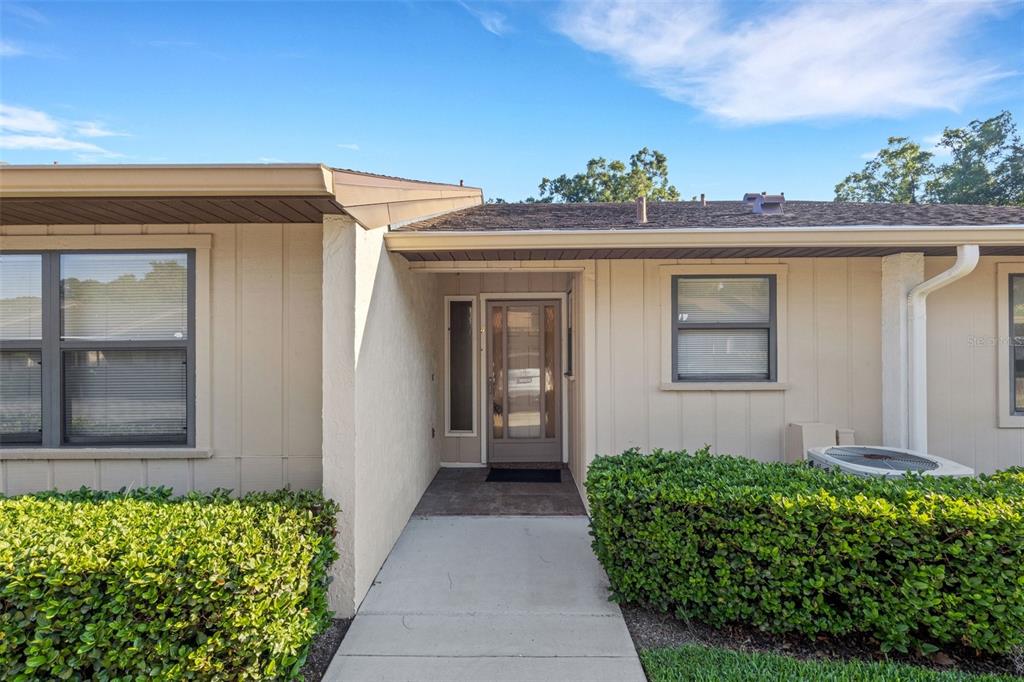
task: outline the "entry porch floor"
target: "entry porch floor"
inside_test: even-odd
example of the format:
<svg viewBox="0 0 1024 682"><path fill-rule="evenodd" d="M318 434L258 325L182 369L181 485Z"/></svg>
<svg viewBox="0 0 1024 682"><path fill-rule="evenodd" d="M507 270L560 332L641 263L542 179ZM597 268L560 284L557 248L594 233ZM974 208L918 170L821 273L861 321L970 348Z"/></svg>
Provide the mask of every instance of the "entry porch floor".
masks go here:
<svg viewBox="0 0 1024 682"><path fill-rule="evenodd" d="M412 516L484 516L507 515L542 516L580 516L586 513L579 491L568 468L561 468L561 483L527 483L487 482L488 468L442 468L426 490Z"/></svg>

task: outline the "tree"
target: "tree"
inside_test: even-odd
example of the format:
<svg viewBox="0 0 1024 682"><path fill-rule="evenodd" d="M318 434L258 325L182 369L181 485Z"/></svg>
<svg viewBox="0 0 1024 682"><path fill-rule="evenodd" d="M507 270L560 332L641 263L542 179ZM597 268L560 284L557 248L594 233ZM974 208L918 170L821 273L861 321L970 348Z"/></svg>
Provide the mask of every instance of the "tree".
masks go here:
<svg viewBox="0 0 1024 682"><path fill-rule="evenodd" d="M921 201L956 204L1024 205L1024 149L1011 114L1005 111L984 121L975 120L963 128L946 128L936 146L949 151L950 161L937 166L932 163L933 155L906 137L890 137L887 147L866 163L862 171L851 174L835 186L835 200L843 201L914 203Z"/></svg>
<svg viewBox="0 0 1024 682"><path fill-rule="evenodd" d="M887 146L878 152L874 158L868 161L860 172L851 173L835 187L835 201L915 203L922 197L925 179L935 171L931 163L932 154L921 149L920 145L905 137L889 137Z"/></svg>
<svg viewBox="0 0 1024 682"><path fill-rule="evenodd" d="M546 202L613 202L632 201L642 195L653 201L674 201L680 198L678 190L668 182L667 157L660 152L644 147L630 157L628 166L620 160L607 161L603 156L589 160L585 172L570 176L563 174L553 179L543 178L539 185L540 198L533 201Z"/></svg>
<svg viewBox="0 0 1024 682"><path fill-rule="evenodd" d="M952 157L949 163L941 165L927 184L928 198L939 203L965 204L1024 205L1024 150L1010 111L1005 111L984 121L973 120L966 128L945 129L938 145L950 151Z"/></svg>

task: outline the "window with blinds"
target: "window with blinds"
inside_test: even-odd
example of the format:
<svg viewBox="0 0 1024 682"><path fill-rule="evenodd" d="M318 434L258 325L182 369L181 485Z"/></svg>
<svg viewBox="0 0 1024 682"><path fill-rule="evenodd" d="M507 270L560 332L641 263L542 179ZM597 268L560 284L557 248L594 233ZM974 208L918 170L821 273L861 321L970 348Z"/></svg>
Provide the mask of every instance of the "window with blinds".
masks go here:
<svg viewBox="0 0 1024 682"><path fill-rule="evenodd" d="M0 255L0 443L33 443L51 447L66 445L186 445L194 443L194 258L191 252L79 252Z"/></svg>
<svg viewBox="0 0 1024 682"><path fill-rule="evenodd" d="M771 381L775 379L776 334L775 329L775 279L774 275L754 276L682 276L673 277L673 372L676 381Z"/></svg>
<svg viewBox="0 0 1024 682"><path fill-rule="evenodd" d="M43 257L39 254L8 254L0 254L0 444L40 444L42 440L42 315Z"/></svg>
<svg viewBox="0 0 1024 682"><path fill-rule="evenodd" d="M1012 405L1013 413L1017 415L1024 415L1024 275L1010 275L1010 349L1010 364L1012 376Z"/></svg>

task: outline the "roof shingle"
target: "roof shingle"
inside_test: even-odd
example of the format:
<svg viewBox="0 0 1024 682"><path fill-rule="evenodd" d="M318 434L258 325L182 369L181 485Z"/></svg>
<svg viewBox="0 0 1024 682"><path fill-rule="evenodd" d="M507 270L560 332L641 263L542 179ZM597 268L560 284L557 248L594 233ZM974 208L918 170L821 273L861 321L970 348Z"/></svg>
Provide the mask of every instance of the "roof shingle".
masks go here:
<svg viewBox="0 0 1024 682"><path fill-rule="evenodd" d="M637 224L634 203L518 203L481 205L445 214L397 228L404 231L579 230L608 230L698 228L720 229L762 227L897 226L935 226L1024 225L1024 206L856 203L850 202L787 201L782 215L754 214L749 205L741 201L715 201L703 206L698 202L651 202L647 207L648 223Z"/></svg>

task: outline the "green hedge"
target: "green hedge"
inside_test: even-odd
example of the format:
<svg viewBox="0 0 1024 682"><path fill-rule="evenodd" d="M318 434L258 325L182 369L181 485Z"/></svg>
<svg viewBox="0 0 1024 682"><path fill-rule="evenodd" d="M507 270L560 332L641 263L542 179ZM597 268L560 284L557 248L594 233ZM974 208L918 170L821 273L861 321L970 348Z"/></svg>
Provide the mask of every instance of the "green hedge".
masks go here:
<svg viewBox="0 0 1024 682"><path fill-rule="evenodd" d="M798 465L766 464L743 458L709 455L706 449L693 454L657 451L646 456L634 451L593 461L587 479L595 552L609 575L613 597L717 625L745 623L770 632L839 635L858 633L875 637L884 651L918 649L928 652L945 645L960 644L985 652L1002 653L1024 643L1024 469L970 479L912 477L896 480L864 479Z"/></svg>
<svg viewBox="0 0 1024 682"><path fill-rule="evenodd" d="M125 494L84 491L68 494L47 493L0 500L0 667L6 680L66 679L131 680L232 680L294 678L303 664L311 639L330 622L326 593L328 565L337 557L333 541L336 506L317 493L263 493L232 499L224 492L173 499L167 489L146 489Z"/></svg>

